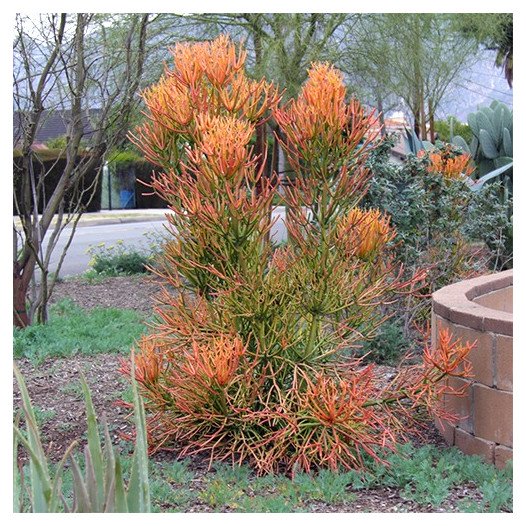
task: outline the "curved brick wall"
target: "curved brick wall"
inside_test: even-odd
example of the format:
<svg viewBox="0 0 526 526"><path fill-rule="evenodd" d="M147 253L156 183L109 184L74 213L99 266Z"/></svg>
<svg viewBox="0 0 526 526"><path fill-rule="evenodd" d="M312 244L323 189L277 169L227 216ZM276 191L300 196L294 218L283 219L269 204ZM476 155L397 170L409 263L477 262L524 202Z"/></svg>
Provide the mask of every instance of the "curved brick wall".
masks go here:
<svg viewBox="0 0 526 526"><path fill-rule="evenodd" d="M445 287L433 294L432 327L432 345L435 345L438 330L446 327L458 338L470 342L477 341L475 348L471 351L470 357L473 367L473 377L470 381L451 377L448 381L455 387L467 386L466 397L444 397L445 408L454 412L461 418L455 425L445 422L436 422L437 427L448 443L456 446L467 454L477 454L499 467L503 467L508 459L512 459L513 447L512 422L513 388L512 359L513 333L512 302L513 286L513 270L471 279Z"/></svg>

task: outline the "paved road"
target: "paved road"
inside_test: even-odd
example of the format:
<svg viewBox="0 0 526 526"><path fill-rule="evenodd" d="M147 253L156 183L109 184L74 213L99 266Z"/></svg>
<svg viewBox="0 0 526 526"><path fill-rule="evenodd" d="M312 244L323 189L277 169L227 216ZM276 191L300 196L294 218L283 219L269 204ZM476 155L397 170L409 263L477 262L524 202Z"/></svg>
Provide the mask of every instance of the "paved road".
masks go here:
<svg viewBox="0 0 526 526"><path fill-rule="evenodd" d="M87 270L91 256L86 251L92 246L103 242L107 246L115 244L120 239L126 246L147 247L150 242L146 234L150 232L161 234L166 231L164 227L165 221L156 220L141 222L78 227L61 269L60 276L65 277L81 274ZM278 207L273 214L278 219L272 230L273 241L280 242L286 238L286 229L283 221L284 213L283 207ZM62 250L67 241L67 229L61 237L51 260L50 271L54 272Z"/></svg>

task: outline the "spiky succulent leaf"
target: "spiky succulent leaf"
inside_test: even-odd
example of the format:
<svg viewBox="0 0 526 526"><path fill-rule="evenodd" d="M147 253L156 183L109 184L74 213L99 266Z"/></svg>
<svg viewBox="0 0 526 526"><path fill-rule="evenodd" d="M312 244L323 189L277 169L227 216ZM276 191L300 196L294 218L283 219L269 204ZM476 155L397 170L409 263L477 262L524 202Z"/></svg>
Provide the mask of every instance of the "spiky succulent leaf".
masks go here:
<svg viewBox="0 0 526 526"><path fill-rule="evenodd" d="M17 428L15 431L18 435L20 441L30 454L30 475L32 510L37 513L49 511L49 500L51 497L52 490L47 460L42 445L34 411L31 402L25 382L16 364L14 367L14 373L20 390L23 412L27 430L27 441Z"/></svg>
<svg viewBox="0 0 526 526"><path fill-rule="evenodd" d="M102 505L104 493L103 458L101 443L99 435L97 419L90 391L86 382L85 377L81 374L81 384L84 396L86 409L87 421L87 426L88 446L97 490L96 499L94 504L98 512Z"/></svg>
<svg viewBox="0 0 526 526"><path fill-rule="evenodd" d="M123 479L123 475L119 456L116 456L115 461L115 512L120 513L127 513L128 511L126 492Z"/></svg>
<svg viewBox="0 0 526 526"><path fill-rule="evenodd" d="M22 493L20 483L20 472L18 464L18 435L15 431L13 434L13 512L21 512L21 495ZM20 417L20 413L17 413L14 424L14 428L17 429L19 428Z"/></svg>
<svg viewBox="0 0 526 526"><path fill-rule="evenodd" d="M468 186L473 191L477 191L481 189L483 185L489 181L494 179L499 176L503 174L512 167L512 163L511 163L490 172L485 175L479 179L478 179L476 183Z"/></svg>
<svg viewBox="0 0 526 526"><path fill-rule="evenodd" d="M104 485L106 494L104 508L104 512L111 512L114 510L115 502L115 457L107 422L104 417L102 422L104 431L105 442L103 454L104 456Z"/></svg>
<svg viewBox="0 0 526 526"><path fill-rule="evenodd" d="M150 498L148 474L148 459L147 450L146 421L143 402L138 393L137 384L135 378L135 367L132 359L132 384L134 404L134 418L136 430L136 435L135 448L133 456L132 467L128 489L128 507L130 512L139 512L144 513L150 511Z"/></svg>
<svg viewBox="0 0 526 526"><path fill-rule="evenodd" d="M73 496L74 500L73 505L73 512L82 513L87 513L92 512L88 489L77 461L73 455L70 455L70 462L73 478Z"/></svg>

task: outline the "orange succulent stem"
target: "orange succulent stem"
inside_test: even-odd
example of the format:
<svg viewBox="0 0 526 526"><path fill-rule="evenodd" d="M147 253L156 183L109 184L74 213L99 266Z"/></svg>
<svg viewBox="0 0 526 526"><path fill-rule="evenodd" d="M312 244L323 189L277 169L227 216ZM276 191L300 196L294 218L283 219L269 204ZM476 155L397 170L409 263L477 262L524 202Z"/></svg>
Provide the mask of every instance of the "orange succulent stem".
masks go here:
<svg viewBox="0 0 526 526"><path fill-rule="evenodd" d="M390 244L396 233L384 213L359 208L371 176L365 165L376 139L374 114L368 114L356 99L348 102L343 74L329 64L313 64L297 98L278 108L280 93L270 82L249 80L244 71L245 52L238 49L226 35L211 41L174 46L174 69L167 69L159 82L144 92L148 118L132 139L159 168L151 188L171 204L171 238L166 244L158 274L168 282L157 311L159 320L149 335L139 342L136 376L153 416L149 430L158 448L176 444L182 454L209 453L212 460L250 461L261 472L329 467L363 468L363 455L375 457L374 446L384 447L398 426L396 410L409 417L405 405L395 403L411 397L415 404L434 404L433 382L445 377L436 371L454 371L467 352L442 335L437 350L424 349L425 368L398 377L382 390L373 367L360 368L359 359L344 365L337 353L371 336L385 317L378 311L398 293L412 293L421 275L405 280L395 264ZM276 122L274 161L279 143L297 177L285 190L289 244L272 251L269 239L271 220L269 212L276 187L265 176L264 124L272 114ZM441 163L437 166L452 173L461 165Z"/></svg>
<svg viewBox="0 0 526 526"><path fill-rule="evenodd" d="M383 399L372 400L365 403L364 406L365 407L379 406L386 405L399 401L410 398L410 393L405 389L401 389L398 395L390 397ZM442 373L439 377L433 380L433 383L436 384L446 377L448 373ZM414 391L415 394L418 394L423 391L423 388Z"/></svg>
<svg viewBox="0 0 526 526"><path fill-rule="evenodd" d="M364 407L383 406L399 401L409 398L408 393L403 389L397 396L381 399L371 400L363 404L363 408Z"/></svg>

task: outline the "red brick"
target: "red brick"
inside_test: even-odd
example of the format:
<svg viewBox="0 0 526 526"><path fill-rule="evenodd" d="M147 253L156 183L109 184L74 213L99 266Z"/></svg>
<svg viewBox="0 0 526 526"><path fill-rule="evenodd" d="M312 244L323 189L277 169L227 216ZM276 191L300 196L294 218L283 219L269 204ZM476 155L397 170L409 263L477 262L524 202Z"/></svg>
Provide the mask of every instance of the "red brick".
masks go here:
<svg viewBox="0 0 526 526"><path fill-rule="evenodd" d="M512 312L513 300L513 287L507 287L496 290L494 290L486 294L484 294L473 299L477 303L488 308L500 311L508 312Z"/></svg>
<svg viewBox="0 0 526 526"><path fill-rule="evenodd" d="M444 407L446 411L458 417L457 426L468 432L473 432L472 403L472 390L471 381L458 378L448 378L447 382L450 387L456 391L461 391L463 388L465 393L463 396L449 395L445 395L444 398L445 403Z"/></svg>
<svg viewBox="0 0 526 526"><path fill-rule="evenodd" d="M462 430L457 428L455 431L455 444L463 453L470 455L477 455L483 457L488 463L494 463L494 455L495 445L494 443L475 436Z"/></svg>
<svg viewBox="0 0 526 526"><path fill-rule="evenodd" d="M495 362L495 383L497 388L508 391L513 391L513 338L502 335L496 335Z"/></svg>
<svg viewBox="0 0 526 526"><path fill-rule="evenodd" d="M513 336L513 315L510 313L494 311L481 307L487 311L483 320L483 330L509 336ZM497 315L493 315L494 312Z"/></svg>
<svg viewBox="0 0 526 526"><path fill-rule="evenodd" d="M467 327L456 325L452 325L454 338L460 338L463 343L471 343L476 342L475 346L471 351L468 358L472 365L473 369L473 379L488 386L493 386L494 378L493 345L493 335L490 333L484 333Z"/></svg>
<svg viewBox="0 0 526 526"><path fill-rule="evenodd" d="M455 427L452 423L436 418L434 420L435 427L444 439L449 446L453 445L455 440Z"/></svg>
<svg viewBox="0 0 526 526"><path fill-rule="evenodd" d="M448 319L454 323L478 330L483 330L483 325L484 319L480 311L482 307L464 298L463 301L456 301L449 306L449 315Z"/></svg>
<svg viewBox="0 0 526 526"><path fill-rule="evenodd" d="M476 283L477 295L478 296L513 285L513 269L501 272L497 274L491 274L475 278L468 281Z"/></svg>
<svg viewBox="0 0 526 526"><path fill-rule="evenodd" d="M473 410L474 434L479 437L503 445L513 447L513 435L512 428L513 418L512 411L513 397L512 393L491 388L476 383L473 387L474 394L473 399L474 406Z"/></svg>
<svg viewBox="0 0 526 526"><path fill-rule="evenodd" d="M496 445L495 450L495 466L500 469L504 468L509 460L513 460L513 449L505 446L500 445Z"/></svg>
<svg viewBox="0 0 526 526"><path fill-rule="evenodd" d="M432 304L432 311L438 315L445 319L449 319L449 308L445 302L444 303L443 298L441 298L439 302L434 300Z"/></svg>

